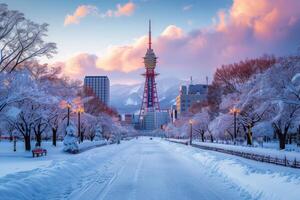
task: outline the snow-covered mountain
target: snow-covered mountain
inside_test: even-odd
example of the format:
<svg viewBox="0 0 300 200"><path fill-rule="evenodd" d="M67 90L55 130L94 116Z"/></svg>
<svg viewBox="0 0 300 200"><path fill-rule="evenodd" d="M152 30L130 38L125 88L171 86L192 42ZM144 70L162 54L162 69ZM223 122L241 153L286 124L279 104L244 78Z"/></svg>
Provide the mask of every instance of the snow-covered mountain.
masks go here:
<svg viewBox="0 0 300 200"><path fill-rule="evenodd" d="M122 114L127 113L131 113L138 112L140 108L142 99L142 95L144 88L144 84L127 85L123 85L119 84L111 86L111 105L118 110L118 112ZM185 81L174 78L167 78L163 79L157 79L157 86L158 94L160 102L161 109L168 108L175 103L176 96L178 95L180 85L186 83Z"/></svg>

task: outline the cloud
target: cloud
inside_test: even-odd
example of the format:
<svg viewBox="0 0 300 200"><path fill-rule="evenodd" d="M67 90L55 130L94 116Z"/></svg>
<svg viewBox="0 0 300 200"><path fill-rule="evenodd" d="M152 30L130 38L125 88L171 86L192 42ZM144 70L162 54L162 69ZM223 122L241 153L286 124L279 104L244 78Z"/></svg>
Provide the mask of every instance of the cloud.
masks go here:
<svg viewBox="0 0 300 200"><path fill-rule="evenodd" d="M254 2L246 2L242 0L234 0L232 7L228 10L221 10L216 14L217 22L213 27L208 29L199 29L186 33L180 28L174 25L168 26L153 42L153 47L156 53L159 57L159 64L164 68L175 68L180 71L188 65L191 71L201 70L207 73L212 73L215 68L224 63L234 62L247 57L259 56L264 53L282 54L295 49L289 49L294 43L295 36L300 41L300 36L296 36L297 32L300 28L300 9L300 1L292 0L275 0L271 2L266 0L258 0ZM97 62L100 68L106 70L118 70L126 72L138 69L143 67L141 58L145 52L147 47L147 39L145 35L126 46L117 46L108 50L106 54L99 58Z"/></svg>
<svg viewBox="0 0 300 200"><path fill-rule="evenodd" d="M114 15L118 17L121 16L128 16L132 15L136 7L134 3L130 2L127 3L122 6L123 5L119 4L117 5L117 9L114 13L116 14Z"/></svg>
<svg viewBox="0 0 300 200"><path fill-rule="evenodd" d="M182 37L183 37L184 33L182 29L178 27L177 27L174 25L169 25L169 26L165 28L165 29L161 34L161 36L166 37L170 39L178 39Z"/></svg>
<svg viewBox="0 0 300 200"><path fill-rule="evenodd" d="M65 17L64 24L66 26L72 24L78 24L82 18L83 18L92 13L97 13L97 8L95 6L89 5L81 5L79 6L78 6L74 13L72 15L68 15Z"/></svg>
<svg viewBox="0 0 300 200"><path fill-rule="evenodd" d="M76 79L83 80L84 76L89 75L105 75L109 76L111 84L135 84L141 81L142 81L142 76L139 75L142 73L142 70L140 69L126 73L126 76L124 76L124 72L116 70L114 71L110 71L104 70L98 67L97 66L97 62L98 56L94 54L83 53L79 53L63 61L52 63L51 66L60 66L62 69L64 74L72 78L72 79Z"/></svg>
<svg viewBox="0 0 300 200"><path fill-rule="evenodd" d="M136 8L136 5L132 2L128 2L123 5L119 4L117 4L116 9L117 10L112 10L110 9L106 11L103 15L101 15L103 18L108 17L114 17L127 16L131 16L134 12Z"/></svg>
<svg viewBox="0 0 300 200"><path fill-rule="evenodd" d="M63 62L58 62L53 64L61 66L65 74L67 74L73 77L77 77L79 75L83 74L87 74L91 72L94 73L94 70L97 57L96 55L84 53L82 53L75 55L68 59Z"/></svg>
<svg viewBox="0 0 300 200"><path fill-rule="evenodd" d="M84 5L78 6L74 13L71 15L68 14L65 18L64 25L66 26L72 24L79 24L81 19L91 14L93 14L101 18L113 17L130 16L134 13L136 6L134 3L130 2L129 2L122 5L117 3L116 10L114 10L108 9L106 12L102 13L101 14L96 6L88 5Z"/></svg>
<svg viewBox="0 0 300 200"><path fill-rule="evenodd" d="M188 11L188 10L192 9L193 5L191 4L183 6L182 10L184 11Z"/></svg>
<svg viewBox="0 0 300 200"><path fill-rule="evenodd" d="M261 0L253 1L235 0L232 5L228 10L220 10L215 17L215 23L208 27L194 30L189 32L185 32L179 27L175 25L170 25L165 28L158 37L154 38L152 46L158 58L158 65L157 70L162 76L166 75L170 75L181 78L185 78L191 75L196 76L205 80L205 76L209 75L211 77L216 68L223 64L235 62L242 59L260 56L265 53L279 55L284 55L295 51L300 41L300 9L300 1L294 0L272 0L274 1ZM136 75L139 77L137 72L144 71L143 58L147 48L147 35L144 35L127 45L115 46L108 49L106 53L93 58L95 69L105 72L123 74L123 77ZM153 29L155 32L155 22L154 25Z"/></svg>
<svg viewBox="0 0 300 200"><path fill-rule="evenodd" d="M143 67L142 58L144 52L145 52L148 39L146 36L144 36L140 38L134 41L135 42L131 45L125 46L118 46L112 47L108 49L105 55L97 59L96 66L101 69L108 71L120 71L128 73L128 72L136 70Z"/></svg>

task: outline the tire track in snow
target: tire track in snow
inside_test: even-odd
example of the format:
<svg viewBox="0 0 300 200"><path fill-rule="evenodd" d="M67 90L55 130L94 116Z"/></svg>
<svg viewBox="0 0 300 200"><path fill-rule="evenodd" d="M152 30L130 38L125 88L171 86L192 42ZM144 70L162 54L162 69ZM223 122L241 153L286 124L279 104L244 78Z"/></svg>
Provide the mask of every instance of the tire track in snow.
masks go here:
<svg viewBox="0 0 300 200"><path fill-rule="evenodd" d="M138 182L138 180L140 173L141 169L144 159L144 158L140 153L139 155L139 159L137 167L135 170L134 176L133 180L132 189L131 191L128 199L132 200L135 199L136 199L137 188L136 186Z"/></svg>

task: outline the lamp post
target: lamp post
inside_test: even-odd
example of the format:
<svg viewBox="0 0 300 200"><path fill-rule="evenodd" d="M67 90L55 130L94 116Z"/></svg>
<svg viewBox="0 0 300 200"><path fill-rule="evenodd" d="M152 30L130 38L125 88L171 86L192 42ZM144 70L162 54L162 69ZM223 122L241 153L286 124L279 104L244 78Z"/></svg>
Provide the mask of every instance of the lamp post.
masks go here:
<svg viewBox="0 0 300 200"><path fill-rule="evenodd" d="M192 127L193 121L191 120L189 120L190 127L190 131L189 140L190 138L189 144L192 145Z"/></svg>
<svg viewBox="0 0 300 200"><path fill-rule="evenodd" d="M14 148L14 152L16 152L16 144L17 140L16 136L13 136Z"/></svg>
<svg viewBox="0 0 300 200"><path fill-rule="evenodd" d="M83 135L81 133L80 116L80 115L83 111L84 113L84 109L80 107L81 108L78 108L77 112L78 110L78 133L79 143L82 142L83 142Z"/></svg>
<svg viewBox="0 0 300 200"><path fill-rule="evenodd" d="M67 103L67 126L69 126L70 122L70 114L71 104L69 103Z"/></svg>
<svg viewBox="0 0 300 200"><path fill-rule="evenodd" d="M230 109L230 113L234 115L234 144L236 144L237 130L236 122L237 120L237 114L241 113L240 112L240 110L234 107L235 108Z"/></svg>

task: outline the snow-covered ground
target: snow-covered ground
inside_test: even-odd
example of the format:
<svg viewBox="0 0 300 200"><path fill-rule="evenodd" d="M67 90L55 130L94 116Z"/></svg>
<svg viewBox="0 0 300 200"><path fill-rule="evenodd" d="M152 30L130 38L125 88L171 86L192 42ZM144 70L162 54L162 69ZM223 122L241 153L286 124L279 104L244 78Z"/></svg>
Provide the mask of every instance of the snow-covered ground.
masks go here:
<svg viewBox="0 0 300 200"><path fill-rule="evenodd" d="M1 199L89 199L107 199L111 200L118 199L181 199L299 199L300 175L300 170L261 163L237 157L216 152L202 150L188 146L168 142L159 138L150 139L145 137L128 141L122 141L120 145L115 144L92 149L76 155L61 153L55 153L56 149L46 157L32 158L25 156L21 159L11 159L11 164L19 165L19 170L9 170L1 163L0 171L7 171L0 175L0 189ZM25 161L32 168L22 168Z"/></svg>
<svg viewBox="0 0 300 200"><path fill-rule="evenodd" d="M36 158L32 158L32 153L24 150L24 143L19 141L18 140L17 145L16 152L13 151L13 142L1 141L0 144L0 161L1 165L0 172L0 177L7 174L30 170L38 168L41 168L49 166L53 160L66 158L70 157L70 154L63 152L63 143L58 141L56 147L53 146L51 142L42 142L42 148L47 149L47 156L43 156ZM94 141L92 142L87 140L79 144L80 151L84 151L95 146L98 146L107 142L103 140L101 141Z"/></svg>

